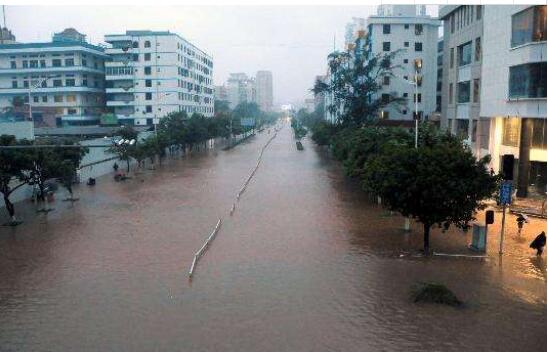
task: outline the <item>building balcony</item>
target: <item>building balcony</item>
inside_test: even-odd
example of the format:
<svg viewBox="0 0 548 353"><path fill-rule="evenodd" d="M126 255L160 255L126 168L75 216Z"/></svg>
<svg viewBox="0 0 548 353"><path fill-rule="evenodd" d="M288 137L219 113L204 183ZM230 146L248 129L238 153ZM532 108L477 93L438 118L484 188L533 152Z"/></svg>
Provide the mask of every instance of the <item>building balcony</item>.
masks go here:
<svg viewBox="0 0 548 353"><path fill-rule="evenodd" d="M126 74L122 75L109 75L105 76L105 78L107 81L126 80L132 80L134 79L134 75L132 74Z"/></svg>
<svg viewBox="0 0 548 353"><path fill-rule="evenodd" d="M124 54L131 53L133 49L131 47L127 49L117 48L107 48L105 49L105 53L108 55Z"/></svg>
<svg viewBox="0 0 548 353"><path fill-rule="evenodd" d="M106 88L106 92L107 94L116 93L134 93L135 91L136 90L132 87L128 88L117 87L115 88Z"/></svg>
<svg viewBox="0 0 548 353"><path fill-rule="evenodd" d="M50 67L22 68L4 68L0 69L0 75L25 74L39 74L54 73L56 74L61 73L82 72L86 72L104 75L104 69L96 69L91 67L85 66L64 66L56 67L48 66Z"/></svg>
<svg viewBox="0 0 548 353"><path fill-rule="evenodd" d="M112 107L127 107L132 106L135 104L135 100L110 100L106 102L106 105Z"/></svg>
<svg viewBox="0 0 548 353"><path fill-rule="evenodd" d="M111 61L106 61L105 63L105 67L117 67L126 66L130 67L134 66L134 61L131 59L133 58L128 58L128 59L127 63L119 59Z"/></svg>
<svg viewBox="0 0 548 353"><path fill-rule="evenodd" d="M36 88L31 90L31 94L42 94L65 93L77 93L81 92L92 93L102 93L104 88L99 88L83 86L62 86L60 87L42 87ZM5 94L28 94L30 88L26 87L21 87L19 88L0 88L0 95Z"/></svg>

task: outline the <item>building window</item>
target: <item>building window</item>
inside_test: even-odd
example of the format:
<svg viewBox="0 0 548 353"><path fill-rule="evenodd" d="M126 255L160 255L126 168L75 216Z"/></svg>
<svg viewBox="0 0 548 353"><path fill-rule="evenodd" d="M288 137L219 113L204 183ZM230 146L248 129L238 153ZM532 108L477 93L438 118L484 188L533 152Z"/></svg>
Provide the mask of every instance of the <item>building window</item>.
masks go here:
<svg viewBox="0 0 548 353"><path fill-rule="evenodd" d="M450 60L450 68L453 68L454 66L454 48L450 48L450 56L449 54L450 58L449 58Z"/></svg>
<svg viewBox="0 0 548 353"><path fill-rule="evenodd" d="M457 119L456 122L456 129L455 134L459 137L463 139L467 139L469 135L468 136L469 120L467 119Z"/></svg>
<svg viewBox="0 0 548 353"><path fill-rule="evenodd" d="M509 78L509 98L546 98L546 70L547 62L538 62L536 63L529 63L510 67Z"/></svg>
<svg viewBox="0 0 548 353"><path fill-rule="evenodd" d="M415 51L418 52L422 52L422 43L420 42L415 42Z"/></svg>
<svg viewBox="0 0 548 353"><path fill-rule="evenodd" d="M474 79L473 82L473 101L474 103L478 103L479 102L480 92L480 79Z"/></svg>
<svg viewBox="0 0 548 353"><path fill-rule="evenodd" d="M402 115L407 115L407 110L403 109L405 110L402 110Z"/></svg>
<svg viewBox="0 0 548 353"><path fill-rule="evenodd" d="M532 148L547 150L547 140L546 135L547 137L547 123L546 119L533 119L533 123Z"/></svg>
<svg viewBox="0 0 548 353"><path fill-rule="evenodd" d="M540 6L533 6L512 16L512 26L511 47L513 47L532 42L546 41L546 5Z"/></svg>
<svg viewBox="0 0 548 353"><path fill-rule="evenodd" d="M476 8L476 20L481 20L482 14L482 7L481 5L477 5Z"/></svg>
<svg viewBox="0 0 548 353"><path fill-rule="evenodd" d="M409 47L409 42L405 41L407 42L404 42L404 47Z"/></svg>
<svg viewBox="0 0 548 353"><path fill-rule="evenodd" d="M139 54L133 54L132 57L132 61L134 62L138 62L139 60Z"/></svg>
<svg viewBox="0 0 548 353"><path fill-rule="evenodd" d="M53 87L62 87L62 80L58 79L54 80L53 81Z"/></svg>
<svg viewBox="0 0 548 353"><path fill-rule="evenodd" d="M18 81L12 81L12 88L18 88Z"/></svg>
<svg viewBox="0 0 548 353"><path fill-rule="evenodd" d="M71 87L75 86L75 79L66 79L65 84L67 86Z"/></svg>
<svg viewBox="0 0 548 353"><path fill-rule="evenodd" d="M422 97L421 93L417 93L419 94L415 94L413 95L413 99L414 103L416 101L417 103L421 103L422 99Z"/></svg>
<svg viewBox="0 0 548 353"><path fill-rule="evenodd" d="M384 76L383 79L383 85L389 85L390 83L390 77L388 76Z"/></svg>
<svg viewBox="0 0 548 353"><path fill-rule="evenodd" d="M452 14L451 17L450 21L451 33L454 33L455 27L455 14Z"/></svg>
<svg viewBox="0 0 548 353"><path fill-rule="evenodd" d="M481 57L481 39L479 36L475 41L475 61L480 61Z"/></svg>
<svg viewBox="0 0 548 353"><path fill-rule="evenodd" d="M61 95L55 95L54 98L54 102L57 103L63 102L63 96Z"/></svg>
<svg viewBox="0 0 548 353"><path fill-rule="evenodd" d="M144 47L146 48L150 48L151 46L150 40L149 42L148 40L144 42Z"/></svg>
<svg viewBox="0 0 548 353"><path fill-rule="evenodd" d="M146 113L151 113L152 111L152 107L151 105L147 105L146 108Z"/></svg>
<svg viewBox="0 0 548 353"><path fill-rule="evenodd" d="M152 80L145 80L145 87L152 87Z"/></svg>
<svg viewBox="0 0 548 353"><path fill-rule="evenodd" d="M61 59L53 59L52 62L52 66L55 67L61 67Z"/></svg>
<svg viewBox="0 0 548 353"><path fill-rule="evenodd" d="M67 95L66 97L66 101L69 103L73 103L76 102L76 96L74 95Z"/></svg>
<svg viewBox="0 0 548 353"><path fill-rule="evenodd" d="M38 60L30 60L29 62L30 68L38 68Z"/></svg>
<svg viewBox="0 0 548 353"><path fill-rule="evenodd" d="M136 41L135 40L132 44L132 47L135 48L139 48L139 43Z"/></svg>
<svg viewBox="0 0 548 353"><path fill-rule="evenodd" d="M403 62L405 64L409 63L408 62L408 59L404 59Z"/></svg>
<svg viewBox="0 0 548 353"><path fill-rule="evenodd" d="M46 68L46 61L44 60L40 60L40 67L44 68L45 66Z"/></svg>
<svg viewBox="0 0 548 353"><path fill-rule="evenodd" d="M406 98L408 97L408 93L406 91L404 94L403 92L403 97Z"/></svg>
<svg viewBox="0 0 548 353"><path fill-rule="evenodd" d="M152 93L145 93L145 100L152 100Z"/></svg>
<svg viewBox="0 0 548 353"><path fill-rule="evenodd" d="M457 86L458 103L469 103L470 101L470 81L466 81L464 82L459 82Z"/></svg>
<svg viewBox="0 0 548 353"><path fill-rule="evenodd" d="M390 24L383 24L383 34L390 34L391 30L391 28Z"/></svg>
<svg viewBox="0 0 548 353"><path fill-rule="evenodd" d="M151 68L150 66L146 66L145 68L144 66L144 74L146 75L150 75L151 73Z"/></svg>
<svg viewBox="0 0 548 353"><path fill-rule="evenodd" d="M422 35L423 33L423 25L421 24L415 24L415 35Z"/></svg>
<svg viewBox="0 0 548 353"><path fill-rule="evenodd" d="M383 51L390 51L390 42L383 42Z"/></svg>
<svg viewBox="0 0 548 353"><path fill-rule="evenodd" d="M457 51L458 59L458 65L461 66L467 65L471 63L471 52L472 42L468 42L458 47Z"/></svg>
<svg viewBox="0 0 548 353"><path fill-rule="evenodd" d="M34 103L38 103L39 101L39 97L37 96L33 96L33 101Z"/></svg>
<svg viewBox="0 0 548 353"><path fill-rule="evenodd" d="M388 104L390 101L390 95L388 94L382 94L381 97L381 102L384 104Z"/></svg>
<svg viewBox="0 0 548 353"><path fill-rule="evenodd" d="M145 53L144 56L144 61L150 61L151 59L151 54L149 53Z"/></svg>
<svg viewBox="0 0 548 353"><path fill-rule="evenodd" d="M11 61L10 64L12 69L13 69L17 68L16 61Z"/></svg>
<svg viewBox="0 0 548 353"><path fill-rule="evenodd" d="M520 118L503 118L503 131L502 144L508 146L518 147L519 142L520 124Z"/></svg>
<svg viewBox="0 0 548 353"><path fill-rule="evenodd" d="M74 59L72 58L68 58L70 59L65 59L65 66L74 66Z"/></svg>
<svg viewBox="0 0 548 353"><path fill-rule="evenodd" d="M48 97L46 96L42 96L42 101L43 103L47 103L48 101Z"/></svg>
<svg viewBox="0 0 548 353"><path fill-rule="evenodd" d="M453 83L449 83L449 93L448 97L449 99L449 104L453 104Z"/></svg>
<svg viewBox="0 0 548 353"><path fill-rule="evenodd" d="M82 61L82 66L87 66L87 60L86 59L82 59L81 63Z"/></svg>
<svg viewBox="0 0 548 353"><path fill-rule="evenodd" d="M472 127L471 140L472 142L476 142L477 128L478 124L478 120L476 119L475 118L472 122Z"/></svg>
<svg viewBox="0 0 548 353"><path fill-rule="evenodd" d="M381 111L380 114L380 118L383 119L389 119L389 112L387 111Z"/></svg>
<svg viewBox="0 0 548 353"><path fill-rule="evenodd" d="M405 24L404 27L404 29L409 29L409 24Z"/></svg>

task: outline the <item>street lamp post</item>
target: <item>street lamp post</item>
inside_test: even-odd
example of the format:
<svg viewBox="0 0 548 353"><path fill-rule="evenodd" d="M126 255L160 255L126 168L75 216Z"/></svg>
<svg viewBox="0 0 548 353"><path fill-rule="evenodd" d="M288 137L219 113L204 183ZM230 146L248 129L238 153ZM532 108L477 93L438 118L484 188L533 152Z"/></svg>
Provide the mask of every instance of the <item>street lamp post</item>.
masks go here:
<svg viewBox="0 0 548 353"><path fill-rule="evenodd" d="M36 83L35 85L29 84L28 96L29 116L29 120L34 122L34 120L32 114L32 105L31 96L32 90L33 90L41 86L43 83L52 78L60 77L60 75L55 75L53 76L49 76L44 78Z"/></svg>

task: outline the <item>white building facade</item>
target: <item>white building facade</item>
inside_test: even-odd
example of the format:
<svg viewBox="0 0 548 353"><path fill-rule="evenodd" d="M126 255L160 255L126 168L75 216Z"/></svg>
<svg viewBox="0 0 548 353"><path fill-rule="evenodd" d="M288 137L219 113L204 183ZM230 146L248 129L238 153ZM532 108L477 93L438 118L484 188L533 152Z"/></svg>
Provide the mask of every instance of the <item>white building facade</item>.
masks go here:
<svg viewBox="0 0 548 353"><path fill-rule="evenodd" d="M256 99L260 109L266 112L272 111L273 107L273 79L271 71L266 71L262 70L257 72L255 81L256 85Z"/></svg>
<svg viewBox="0 0 548 353"><path fill-rule="evenodd" d="M26 116L27 120L33 120L36 125L47 125L51 126L96 124L104 110L104 63L106 56L103 48L87 43L84 36L72 28L55 34L51 42L39 43L6 43L0 45L0 106L3 110L15 108L15 112Z"/></svg>
<svg viewBox="0 0 548 353"><path fill-rule="evenodd" d="M400 67L393 71L394 76L382 77L382 89L378 92L381 95L407 98L407 107L399 107L390 105L380 112L382 119L399 120L413 120L414 102L416 98L419 112L423 119L428 119L436 110L437 56L438 29L441 23L439 20L426 16L422 10L413 5L392 5L378 10L381 15L369 17L367 21L367 32L370 49L373 55L383 54L398 51L392 64ZM418 81L416 97L414 85L415 69L415 60L422 66Z"/></svg>
<svg viewBox="0 0 548 353"><path fill-rule="evenodd" d="M546 142L547 124L546 57L547 53L546 6L517 5L513 6L484 6L483 55L481 73L481 100L480 116L489 130L484 133L489 137L488 150L481 149L482 156L488 153L492 156L492 168L497 172L501 170L503 155L512 154L516 160L514 164L514 178L519 196L527 196L534 193L541 194L546 192L546 181L547 155Z"/></svg>
<svg viewBox="0 0 548 353"><path fill-rule="evenodd" d="M249 77L244 73L231 73L227 82L227 92L229 104L230 109L234 109L237 105L243 102L255 103L257 102L256 85L255 79Z"/></svg>
<svg viewBox="0 0 548 353"><path fill-rule="evenodd" d="M112 46L106 49L109 59L105 64L107 104L107 109L118 117L119 122L137 125L150 125L158 123L161 118L173 112L199 113L210 118L214 113L213 62L212 57L178 35L167 31L128 31L124 34L105 35L105 41Z"/></svg>

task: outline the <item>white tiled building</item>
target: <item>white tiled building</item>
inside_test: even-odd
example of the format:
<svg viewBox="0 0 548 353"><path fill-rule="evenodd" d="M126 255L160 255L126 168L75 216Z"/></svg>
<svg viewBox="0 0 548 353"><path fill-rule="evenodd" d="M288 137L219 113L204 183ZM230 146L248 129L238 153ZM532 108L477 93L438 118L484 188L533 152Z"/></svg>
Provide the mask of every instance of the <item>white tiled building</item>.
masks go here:
<svg viewBox="0 0 548 353"><path fill-rule="evenodd" d="M273 82L272 73L273 72L269 71L262 70L257 72L255 83L256 83L256 100L259 107L262 111L268 112L273 109Z"/></svg>
<svg viewBox="0 0 548 353"><path fill-rule="evenodd" d="M488 149L482 148L481 155L490 154L492 158L492 168L498 172L501 168L503 154L512 154L516 160L514 167L514 178L519 196L525 196L536 192L541 194L546 191L547 150L546 146L547 136L547 84L546 80L547 52L546 6L516 5L514 6L484 6L483 23L483 52L481 74L480 119L486 122L487 131L482 132L488 139Z"/></svg>
<svg viewBox="0 0 548 353"><path fill-rule="evenodd" d="M239 103L246 102L255 102L256 104L257 95L255 79L247 76L247 74L243 73L231 73L227 82L227 89L229 105L230 109L234 109Z"/></svg>
<svg viewBox="0 0 548 353"><path fill-rule="evenodd" d="M29 96L31 105L32 119L38 125L79 125L96 124L104 110L104 63L106 56L102 47L92 45L86 42L85 36L70 28L54 35L52 42L38 43L16 43L11 40L7 43L0 45L0 108L4 109L13 107L15 101L24 103L19 107L19 114L27 115L30 121L29 106Z"/></svg>
<svg viewBox="0 0 548 353"><path fill-rule="evenodd" d="M424 118L429 117L436 109L437 54L438 30L441 22L424 14L424 7L411 5L391 5L378 8L379 15L369 17L367 21L367 33L372 53L374 55L397 51L401 51L395 58L393 65L401 65L393 73L395 77L382 77L383 86L379 94L390 95L407 98L407 106L400 109L392 104L380 112L382 118L394 120L413 120L415 89L413 85L415 70L414 66L415 60L420 60L422 67L420 76L417 97L419 114Z"/></svg>
<svg viewBox="0 0 548 353"><path fill-rule="evenodd" d="M128 31L124 34L105 35L105 41L112 46L106 49L109 59L105 64L107 103L107 108L118 116L119 121L137 125L152 125L171 112L184 111L190 115L195 112L209 117L214 115L213 62L210 56L175 33L144 30L140 31Z"/></svg>

